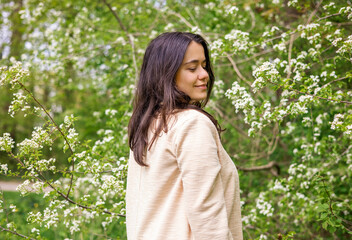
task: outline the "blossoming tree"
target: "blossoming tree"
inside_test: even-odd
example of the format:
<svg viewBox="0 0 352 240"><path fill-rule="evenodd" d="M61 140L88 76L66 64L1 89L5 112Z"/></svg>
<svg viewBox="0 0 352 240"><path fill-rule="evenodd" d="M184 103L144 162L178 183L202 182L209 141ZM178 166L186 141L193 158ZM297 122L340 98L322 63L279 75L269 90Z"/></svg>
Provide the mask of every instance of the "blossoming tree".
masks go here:
<svg viewBox="0 0 352 240"><path fill-rule="evenodd" d="M347 239L352 233L351 185L352 181L352 73L352 21L352 7L350 2L321 0L205 1L117 1L58 1L19 0L2 2L2 25L9 39L3 41L0 86L13 92L12 101L3 100L11 120L30 116L32 129L30 134L17 128L11 132L3 131L0 138L0 150L7 154L1 156L1 174L11 177L23 177L23 183L18 188L24 198L34 193L46 200L42 209L29 209L25 214L26 226L20 226L14 221L17 207L7 202L5 194L1 194L0 227L3 235L35 239L47 239L51 230L57 239L73 239L94 237L98 239L126 238L123 230L125 185L128 151L126 130L131 110L134 85L138 78L138 72L147 43L159 34L166 31L190 31L201 34L209 43L216 76L214 94L207 108L227 130L223 135L223 142L240 172L243 226L245 239ZM15 37L20 38L14 52Z"/></svg>

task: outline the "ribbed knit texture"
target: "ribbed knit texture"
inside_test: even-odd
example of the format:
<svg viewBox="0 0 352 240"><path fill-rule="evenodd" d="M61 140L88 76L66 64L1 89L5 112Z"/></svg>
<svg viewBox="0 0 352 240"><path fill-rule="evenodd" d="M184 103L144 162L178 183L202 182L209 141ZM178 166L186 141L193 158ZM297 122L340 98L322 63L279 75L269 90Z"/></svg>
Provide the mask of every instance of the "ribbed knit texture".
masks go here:
<svg viewBox="0 0 352 240"><path fill-rule="evenodd" d="M145 162L150 166L141 168L135 161L131 151L129 163L126 198L126 219L128 239L133 240L237 240L243 239L240 207L239 182L237 170L234 164L222 146L216 128L208 117L196 110L186 110L177 114L170 120L168 133L162 132L147 153ZM149 134L149 140L153 135L152 129Z"/></svg>

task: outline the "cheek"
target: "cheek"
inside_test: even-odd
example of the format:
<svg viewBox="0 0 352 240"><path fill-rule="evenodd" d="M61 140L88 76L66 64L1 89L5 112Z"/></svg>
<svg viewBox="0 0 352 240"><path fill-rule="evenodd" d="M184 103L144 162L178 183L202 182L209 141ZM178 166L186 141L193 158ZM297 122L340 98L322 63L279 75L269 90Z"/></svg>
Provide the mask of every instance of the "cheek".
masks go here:
<svg viewBox="0 0 352 240"><path fill-rule="evenodd" d="M176 86L181 89L179 90L185 90L183 89L188 87L187 86L191 83L189 74L185 73L187 72L182 72L180 73L176 76Z"/></svg>

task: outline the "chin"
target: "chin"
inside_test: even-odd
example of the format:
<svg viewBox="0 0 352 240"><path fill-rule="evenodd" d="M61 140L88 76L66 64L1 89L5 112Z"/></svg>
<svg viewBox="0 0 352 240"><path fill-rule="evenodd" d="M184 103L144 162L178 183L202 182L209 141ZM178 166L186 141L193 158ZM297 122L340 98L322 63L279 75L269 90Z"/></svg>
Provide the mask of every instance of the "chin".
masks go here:
<svg viewBox="0 0 352 240"><path fill-rule="evenodd" d="M200 102L206 99L206 97L202 98L193 98L191 101L191 103L198 102Z"/></svg>

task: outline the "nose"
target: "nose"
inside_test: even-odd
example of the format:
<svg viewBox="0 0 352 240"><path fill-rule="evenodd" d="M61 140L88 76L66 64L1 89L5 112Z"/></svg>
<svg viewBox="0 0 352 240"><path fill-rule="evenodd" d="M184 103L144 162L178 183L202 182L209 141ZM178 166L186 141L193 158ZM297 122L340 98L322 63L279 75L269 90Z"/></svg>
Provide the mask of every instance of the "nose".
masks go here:
<svg viewBox="0 0 352 240"><path fill-rule="evenodd" d="M205 70L207 69L201 68L200 73L198 75L198 79L200 80L204 80L208 79L209 76L207 71Z"/></svg>

